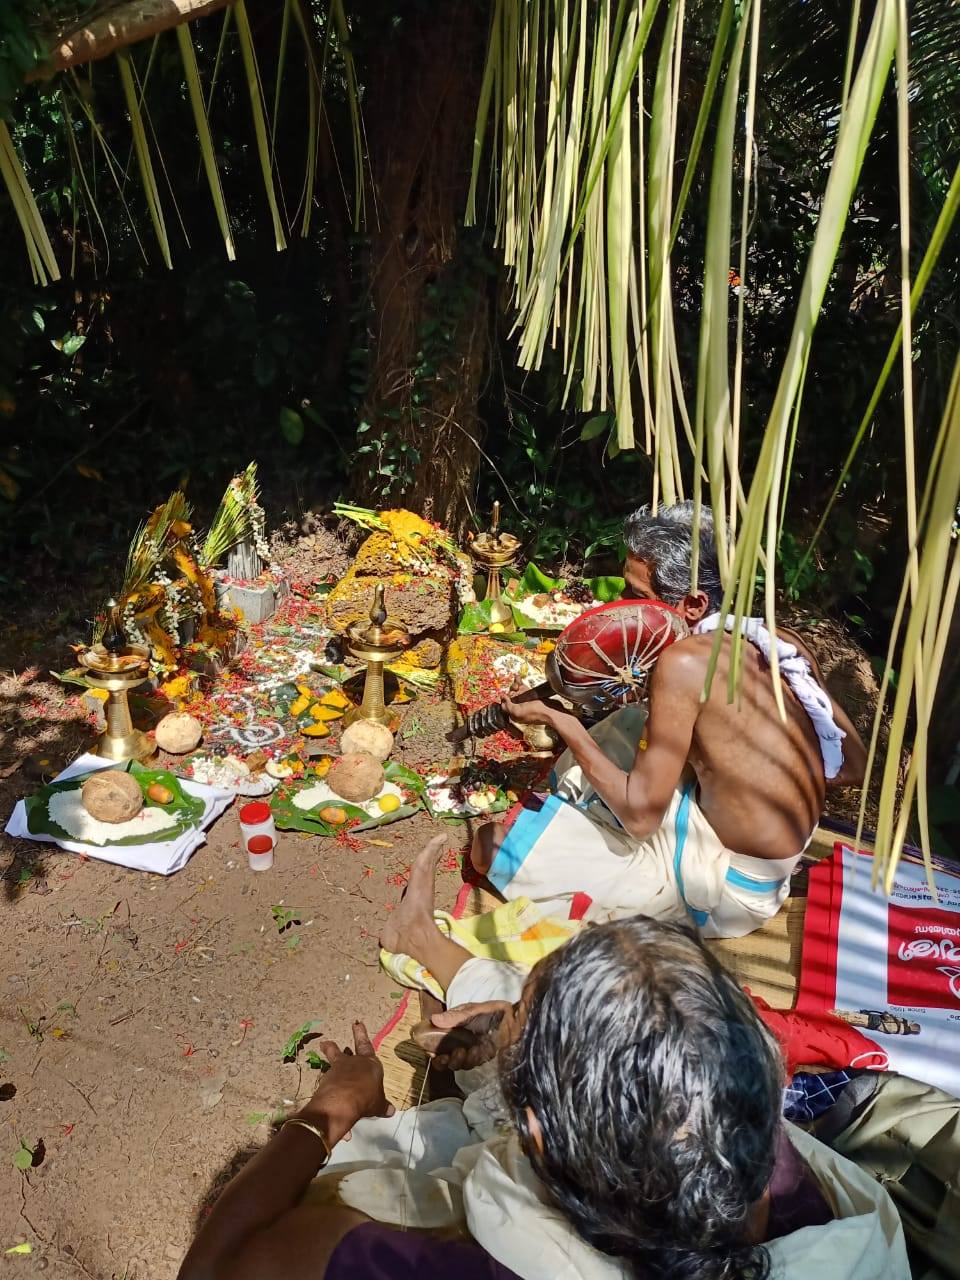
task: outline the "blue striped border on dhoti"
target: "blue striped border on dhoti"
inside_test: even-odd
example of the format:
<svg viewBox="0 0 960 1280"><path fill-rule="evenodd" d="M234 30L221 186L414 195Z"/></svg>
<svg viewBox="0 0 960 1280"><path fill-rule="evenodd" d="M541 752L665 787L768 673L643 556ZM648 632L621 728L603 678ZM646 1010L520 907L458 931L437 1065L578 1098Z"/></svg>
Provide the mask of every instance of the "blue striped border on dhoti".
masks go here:
<svg viewBox="0 0 960 1280"><path fill-rule="evenodd" d="M508 831L487 874L487 879L502 893L516 875L529 853L537 843L550 823L563 806L564 801L555 795L548 795L539 808L523 808Z"/></svg>

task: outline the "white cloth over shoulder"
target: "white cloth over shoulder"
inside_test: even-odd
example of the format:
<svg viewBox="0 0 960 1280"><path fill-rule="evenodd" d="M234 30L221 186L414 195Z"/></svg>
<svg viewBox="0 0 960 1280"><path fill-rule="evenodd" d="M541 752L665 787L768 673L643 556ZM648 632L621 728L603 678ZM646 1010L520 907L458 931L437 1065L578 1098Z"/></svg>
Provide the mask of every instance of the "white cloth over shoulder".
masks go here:
<svg viewBox="0 0 960 1280"><path fill-rule="evenodd" d="M525 1280L623 1280L629 1273L618 1261L600 1253L579 1238L556 1208L545 1202L539 1183L513 1134L460 1152L453 1163L463 1176L462 1195L469 1233L491 1256ZM910 1272L902 1228L895 1207L884 1189L856 1166L806 1134L787 1123L790 1141L810 1166L835 1209L837 1218L828 1224L803 1228L767 1244L773 1280L909 1280Z"/></svg>
<svg viewBox="0 0 960 1280"><path fill-rule="evenodd" d="M808 660L802 656L794 645L778 638L776 642L776 652L780 672L810 718L819 740L826 779L837 777L843 764L843 752L842 743L846 733L836 724L830 697L814 677ZM764 656L769 663L774 642L770 632L759 618L743 618L741 622L741 632ZM701 620L694 628L695 634L704 634L719 629L721 622L721 613L715 613ZM735 618L728 615L723 621L724 630L733 632Z"/></svg>
<svg viewBox="0 0 960 1280"><path fill-rule="evenodd" d="M313 1182L305 1199L320 1202L337 1199L381 1222L407 1227L466 1228L488 1254L524 1280L627 1280L626 1268L583 1241L549 1202L506 1117L494 1062L468 1073L457 1073L458 1084L468 1094L464 1103L446 1099L402 1112L391 1118L364 1119L354 1126L352 1142L336 1145L330 1162ZM788 1123L790 1141L812 1169L835 1211L837 1219L823 1226L803 1228L768 1244L772 1280L910 1280L903 1230L895 1208L886 1191L857 1166ZM464 964L447 993L453 1002L500 999L514 1001L522 990L523 976L516 966L474 957Z"/></svg>

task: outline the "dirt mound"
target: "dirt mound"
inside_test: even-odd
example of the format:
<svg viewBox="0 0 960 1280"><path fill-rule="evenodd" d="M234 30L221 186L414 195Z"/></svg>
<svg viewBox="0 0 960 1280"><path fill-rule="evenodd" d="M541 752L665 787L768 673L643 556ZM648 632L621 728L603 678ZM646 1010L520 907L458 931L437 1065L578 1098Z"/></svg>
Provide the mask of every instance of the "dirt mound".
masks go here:
<svg viewBox="0 0 960 1280"><path fill-rule="evenodd" d="M385 601L388 615L403 624L412 635L420 636L425 632L443 632L450 629L456 615L456 602L453 583L447 575L396 576L386 584ZM373 577L347 575L334 589L327 598L329 625L341 635L355 622L366 620L369 616L378 579Z"/></svg>
<svg viewBox="0 0 960 1280"><path fill-rule="evenodd" d="M282 569L292 582L311 584L340 578L350 569L355 545L355 526L342 522L335 528L330 527L311 512L300 521L289 521L274 532L270 540L271 563Z"/></svg>
<svg viewBox="0 0 960 1280"><path fill-rule="evenodd" d="M448 734L456 727L458 720L455 705L446 701L431 701L421 697L407 706L396 736L396 754L401 762L415 769L426 769L435 768L446 773L454 749L448 739Z"/></svg>

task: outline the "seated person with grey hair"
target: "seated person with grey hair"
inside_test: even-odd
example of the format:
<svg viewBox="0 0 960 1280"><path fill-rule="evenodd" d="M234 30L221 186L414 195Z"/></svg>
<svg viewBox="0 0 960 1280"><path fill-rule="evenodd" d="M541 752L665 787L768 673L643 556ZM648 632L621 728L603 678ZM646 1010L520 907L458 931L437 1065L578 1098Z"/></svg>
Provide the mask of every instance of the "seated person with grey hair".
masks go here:
<svg viewBox="0 0 960 1280"><path fill-rule="evenodd" d="M697 586L691 587L694 505L684 501L654 513L644 506L626 521L625 598L663 602L681 619L682 637L661 651L649 676L646 704L623 706L591 729L543 687L504 699L497 711L517 724L545 724L567 744L548 796L532 797L506 822L484 824L476 835L471 856L473 865L504 898L530 897L551 915L566 918L574 895L586 894L591 901L586 918L595 921L642 912L661 919L689 919L707 937L742 937L776 914L789 892L789 880L820 819L827 785L862 782L867 752L847 714L827 693L816 661L795 635L783 631L774 639L759 618L742 620L742 674L738 693L729 697L733 618L721 616L722 591L711 510L701 509ZM717 631L723 633L709 697L702 698ZM483 732L491 717L484 711L468 720L466 731ZM781 680L783 715L778 706L771 657L775 649Z"/></svg>
<svg viewBox="0 0 960 1280"><path fill-rule="evenodd" d="M419 1036L441 1052L457 1034L473 1069L457 1073L467 1100L447 1098L391 1116L383 1091L383 1072L361 1027L356 1030L356 1053L322 1045L333 1064L310 1100L233 1180L207 1217L180 1271L179 1280L625 1280L823 1280L906 1280L910 1276L900 1222L884 1188L817 1140L781 1122L782 1064L779 1051L744 993L686 926L637 917L587 928L523 977L512 966L469 956L432 923L435 844L416 861L400 927L442 976L450 1000L485 998L440 1015Z"/></svg>

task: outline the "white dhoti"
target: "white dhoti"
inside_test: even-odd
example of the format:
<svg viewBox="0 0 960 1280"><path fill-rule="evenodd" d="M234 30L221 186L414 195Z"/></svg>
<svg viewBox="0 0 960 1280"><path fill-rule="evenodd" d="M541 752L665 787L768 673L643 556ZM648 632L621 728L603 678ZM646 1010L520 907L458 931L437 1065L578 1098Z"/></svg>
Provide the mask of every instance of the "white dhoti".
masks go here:
<svg viewBox="0 0 960 1280"><path fill-rule="evenodd" d="M789 881L801 855L775 860L744 856L724 846L697 805L695 782L678 788L658 829L642 841L631 837L588 782L569 750L558 760L550 796L529 798L514 816L487 876L490 881L508 900L522 895L535 901L548 915L567 918L575 895L584 893L592 900L584 919L602 921L642 913L658 919L689 919L705 937L738 937L750 933L775 915L789 893ZM608 717L590 732L605 754L625 772L632 768L646 716L642 708L630 706Z"/></svg>

